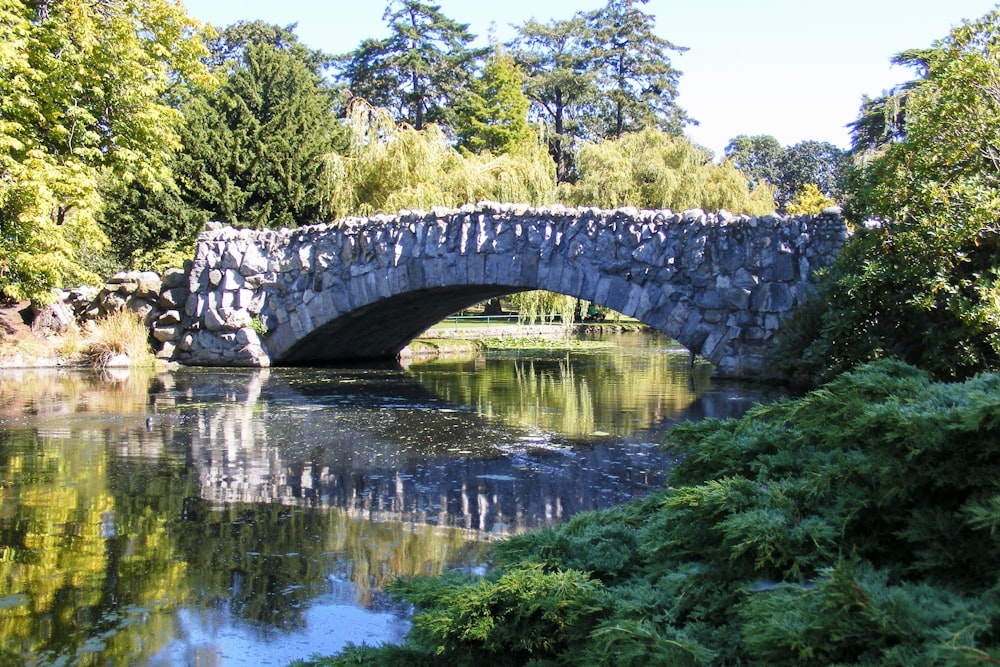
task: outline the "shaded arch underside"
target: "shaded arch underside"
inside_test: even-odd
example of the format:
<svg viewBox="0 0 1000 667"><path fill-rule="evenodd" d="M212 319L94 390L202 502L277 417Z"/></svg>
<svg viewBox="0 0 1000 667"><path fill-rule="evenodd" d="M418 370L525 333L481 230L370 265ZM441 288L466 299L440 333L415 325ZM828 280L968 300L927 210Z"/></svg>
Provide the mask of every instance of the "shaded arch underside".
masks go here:
<svg viewBox="0 0 1000 667"><path fill-rule="evenodd" d="M320 326L285 351L277 354L271 361L279 365L301 365L341 361L394 358L411 341L433 325L454 313L485 300L528 290L530 288L502 285L479 285L426 288L392 296L344 314Z"/></svg>

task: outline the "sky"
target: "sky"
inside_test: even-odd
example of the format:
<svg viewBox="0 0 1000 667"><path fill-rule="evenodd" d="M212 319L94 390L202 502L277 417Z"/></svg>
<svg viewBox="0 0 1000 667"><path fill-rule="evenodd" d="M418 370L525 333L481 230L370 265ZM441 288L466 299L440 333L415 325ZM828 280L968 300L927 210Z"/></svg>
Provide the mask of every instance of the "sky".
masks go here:
<svg viewBox="0 0 1000 667"><path fill-rule="evenodd" d="M848 124L856 119L863 95L874 96L914 77L913 70L889 64L893 55L907 49L928 47L965 19L977 19L995 7L996 2L984 0L649 0L642 9L656 17L656 34L689 50L671 54L672 65L681 71L678 102L698 123L684 133L719 156L734 136L768 134L787 147L804 140L827 141L846 149L850 144ZM308 46L332 54L349 53L364 39L384 37L389 33L382 19L387 0L182 0L190 15L220 28L241 20L260 20L284 26L297 23L296 34ZM501 43L514 37L516 27L533 18L543 22L570 18L575 12L595 10L607 4L604 0L429 0L450 18L469 25L479 44L487 44L491 35Z"/></svg>

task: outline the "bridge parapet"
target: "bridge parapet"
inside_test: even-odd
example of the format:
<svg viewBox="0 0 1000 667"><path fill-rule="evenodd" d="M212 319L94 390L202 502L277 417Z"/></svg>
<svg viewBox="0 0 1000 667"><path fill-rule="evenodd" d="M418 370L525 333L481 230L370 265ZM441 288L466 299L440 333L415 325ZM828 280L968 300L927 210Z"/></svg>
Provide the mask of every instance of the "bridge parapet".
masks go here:
<svg viewBox="0 0 1000 667"><path fill-rule="evenodd" d="M831 264L850 232L837 208L816 216L734 216L725 212L576 208L482 204L455 209L411 211L283 230L239 230L215 225L199 237L183 322L184 331L173 357L185 364L249 366L315 363L394 356L413 337L453 312L487 298L538 288L570 295L634 316L712 362L721 376L759 376L766 373L764 355L786 317L813 289L816 270Z"/></svg>

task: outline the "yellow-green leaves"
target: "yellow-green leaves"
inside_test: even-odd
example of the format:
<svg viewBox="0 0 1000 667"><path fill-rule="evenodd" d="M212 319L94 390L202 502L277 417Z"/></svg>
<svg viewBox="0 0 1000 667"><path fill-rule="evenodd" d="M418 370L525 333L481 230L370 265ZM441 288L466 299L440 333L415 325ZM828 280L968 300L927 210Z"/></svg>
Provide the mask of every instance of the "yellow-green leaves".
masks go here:
<svg viewBox="0 0 1000 667"><path fill-rule="evenodd" d="M7 298L45 300L50 289L70 278L85 277L77 253L102 246L107 241L94 220L102 205L101 188L106 181L127 180L163 171L168 151L177 145L176 128L181 119L166 97L170 90L190 79L203 77L206 71L200 60L204 53L197 22L187 16L181 5L163 0L111 0L100 3L73 0L45 3L6 1L0 7L0 75L7 84L0 94L0 174L0 214L4 218L0 241L0 293Z"/></svg>

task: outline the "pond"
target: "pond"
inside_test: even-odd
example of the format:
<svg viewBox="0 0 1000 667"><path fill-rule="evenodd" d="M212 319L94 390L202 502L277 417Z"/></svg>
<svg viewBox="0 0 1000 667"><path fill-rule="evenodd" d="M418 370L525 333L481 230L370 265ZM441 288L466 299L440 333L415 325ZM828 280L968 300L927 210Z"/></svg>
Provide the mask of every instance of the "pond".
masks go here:
<svg viewBox="0 0 1000 667"><path fill-rule="evenodd" d="M307 368L244 370L183 369L115 378L82 372L8 371L0 373L0 636L0 664L55 665L284 665L294 659L336 652L348 642L374 644L401 639L408 628L407 611L379 591L392 576L440 573L450 568L479 572L489 568L486 547L496 539L564 521L576 512L612 506L663 484L671 462L660 447L665 429L680 420L740 415L755 402L777 397L764 388L712 383L708 366L688 366L688 354L657 335L624 333L569 352L503 352L468 361L438 361L403 367Z"/></svg>

